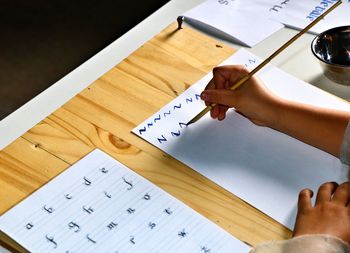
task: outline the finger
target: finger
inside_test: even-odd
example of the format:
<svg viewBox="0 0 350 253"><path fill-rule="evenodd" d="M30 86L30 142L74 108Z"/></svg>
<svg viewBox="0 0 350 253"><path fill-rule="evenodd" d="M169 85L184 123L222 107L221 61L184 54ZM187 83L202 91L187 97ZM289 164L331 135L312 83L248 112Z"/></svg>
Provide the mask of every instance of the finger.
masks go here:
<svg viewBox="0 0 350 253"><path fill-rule="evenodd" d="M230 89L232 85L231 85L229 81L226 81L225 85L225 89Z"/></svg>
<svg viewBox="0 0 350 253"><path fill-rule="evenodd" d="M220 120L220 121L225 119L227 110L229 109L227 106L219 105L219 111L218 120Z"/></svg>
<svg viewBox="0 0 350 253"><path fill-rule="evenodd" d="M211 89L215 89L215 86L213 78L212 78L207 85L204 90ZM204 100L201 93L201 99L205 101L205 105L208 106L212 103L210 103Z"/></svg>
<svg viewBox="0 0 350 253"><path fill-rule="evenodd" d="M225 77L227 76L223 74L221 69L223 68L221 67L217 67L213 69L213 81L216 89L224 89L225 87L226 82L230 79Z"/></svg>
<svg viewBox="0 0 350 253"><path fill-rule="evenodd" d="M239 80L245 76L249 73L249 71L245 66L241 65L227 65L223 66L217 67L213 69L213 74L220 74L220 75L223 79L228 81L235 82Z"/></svg>
<svg viewBox="0 0 350 253"><path fill-rule="evenodd" d="M208 83L205 88L205 90L210 89L215 89L215 86L213 78L208 82Z"/></svg>
<svg viewBox="0 0 350 253"><path fill-rule="evenodd" d="M329 182L321 185L318 191L316 201L316 205L326 202L331 200L333 194L338 186L338 184L334 182Z"/></svg>
<svg viewBox="0 0 350 253"><path fill-rule="evenodd" d="M333 202L338 204L344 206L348 205L350 197L350 186L349 182L346 182L338 186L333 196L332 201Z"/></svg>
<svg viewBox="0 0 350 253"><path fill-rule="evenodd" d="M233 81L234 82L239 80L248 74L249 74L249 71L245 66L241 65L225 65L227 66L222 66L214 68L213 71L213 77L208 83L205 88L205 90L209 89L222 88L230 88L232 84L230 84L230 80L231 82ZM215 84L216 80L220 85L216 86ZM221 87L221 83L224 83Z"/></svg>
<svg viewBox="0 0 350 253"><path fill-rule="evenodd" d="M217 67L213 69L213 77L208 83L205 88L205 90L226 89L224 88L229 89L233 84L234 83L239 80L243 77L247 75L249 72L247 68L241 65L226 65L228 66L223 66ZM211 104L207 100L205 103L207 106ZM201 98L204 100L206 99Z"/></svg>
<svg viewBox="0 0 350 253"><path fill-rule="evenodd" d="M231 90L219 89L221 90L206 90L202 92L201 97L205 102L212 104L217 104L224 105L230 107L234 107L237 97L235 92Z"/></svg>
<svg viewBox="0 0 350 253"><path fill-rule="evenodd" d="M219 106L217 105L215 106L211 109L211 116L213 119L217 119L219 115Z"/></svg>
<svg viewBox="0 0 350 253"><path fill-rule="evenodd" d="M313 194L312 190L308 189L304 189L299 193L298 204L298 212L300 212L304 211L304 210L312 207L311 200Z"/></svg>

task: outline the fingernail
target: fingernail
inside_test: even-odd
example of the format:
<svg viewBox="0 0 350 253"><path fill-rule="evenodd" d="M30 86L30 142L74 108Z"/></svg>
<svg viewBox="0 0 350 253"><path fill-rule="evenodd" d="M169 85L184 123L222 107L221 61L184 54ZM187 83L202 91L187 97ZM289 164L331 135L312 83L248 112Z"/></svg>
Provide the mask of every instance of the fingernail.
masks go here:
<svg viewBox="0 0 350 253"><path fill-rule="evenodd" d="M201 95L201 99L204 100L208 100L208 95L204 92L202 92Z"/></svg>

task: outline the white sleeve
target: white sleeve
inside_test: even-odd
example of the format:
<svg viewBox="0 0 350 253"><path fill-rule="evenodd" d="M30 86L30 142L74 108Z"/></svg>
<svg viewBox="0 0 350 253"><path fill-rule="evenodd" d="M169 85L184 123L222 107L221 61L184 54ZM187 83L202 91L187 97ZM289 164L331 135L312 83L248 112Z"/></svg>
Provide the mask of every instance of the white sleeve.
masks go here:
<svg viewBox="0 0 350 253"><path fill-rule="evenodd" d="M342 163L345 164L350 165L350 120L345 131L341 147L340 151L340 155L339 157Z"/></svg>
<svg viewBox="0 0 350 253"><path fill-rule="evenodd" d="M336 237L327 235L304 235L287 240L283 241L273 241L261 244L254 248L250 253L350 253L350 245L347 243Z"/></svg>

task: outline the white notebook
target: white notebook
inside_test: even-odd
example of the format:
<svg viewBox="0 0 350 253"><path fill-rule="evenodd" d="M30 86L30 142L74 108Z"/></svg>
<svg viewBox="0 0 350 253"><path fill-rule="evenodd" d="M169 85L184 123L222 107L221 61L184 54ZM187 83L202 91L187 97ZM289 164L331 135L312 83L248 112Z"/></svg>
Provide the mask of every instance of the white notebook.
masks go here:
<svg viewBox="0 0 350 253"><path fill-rule="evenodd" d="M245 253L249 251L249 247L184 204L98 149L96 149L6 213L0 219L0 230L30 252L84 252L111 252L115 253L132 252L144 253L149 252L184 252L199 253L230 252Z"/></svg>
<svg viewBox="0 0 350 253"><path fill-rule="evenodd" d="M219 122L210 118L209 114L190 126L186 127L186 123L206 107L200 98L200 94L212 77L210 73L160 110L133 129L134 133L187 165L289 228L292 229L295 221L298 192L304 188L310 188L316 192L319 186L326 181L342 182L347 180L348 168L342 165L338 159L320 150L272 129L255 125L247 119L233 110L229 110L227 117L224 121ZM287 99L320 106L350 111L350 105L343 101L270 65L259 71L258 75L272 92ZM251 68L256 66L262 61L254 55L245 50L240 50L222 64L233 65L241 64Z"/></svg>

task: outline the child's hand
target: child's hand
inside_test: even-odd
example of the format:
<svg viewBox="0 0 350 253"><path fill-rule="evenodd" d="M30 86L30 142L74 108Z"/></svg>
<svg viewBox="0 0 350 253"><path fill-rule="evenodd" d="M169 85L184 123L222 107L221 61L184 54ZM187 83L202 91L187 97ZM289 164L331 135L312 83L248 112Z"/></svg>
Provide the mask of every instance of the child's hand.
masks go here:
<svg viewBox="0 0 350 253"><path fill-rule="evenodd" d="M250 72L243 66L223 66L214 68L213 73L213 78L207 86L205 91L202 93L201 98L205 101L207 105L214 103L218 105L211 110L211 115L213 119L224 120L228 108L233 107L240 113L247 117L255 124L267 126L271 126L278 116L278 111L280 99L271 93L263 84L259 79L253 76L247 82L237 89L233 91L229 89L232 86L243 77L247 75Z"/></svg>
<svg viewBox="0 0 350 253"><path fill-rule="evenodd" d="M346 182L338 186L336 183L325 183L319 188L314 208L311 203L311 199L313 194L311 190L307 189L300 192L298 204L298 212L295 226L293 234L294 237L309 234L326 234L335 236L350 244L350 183Z"/></svg>

